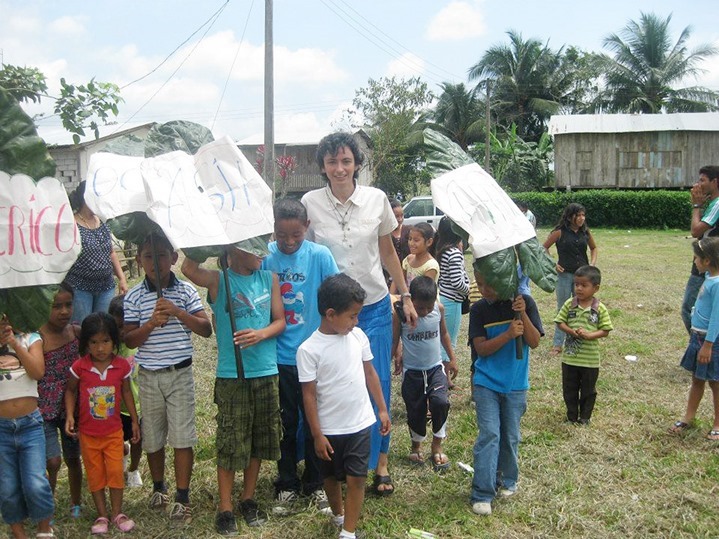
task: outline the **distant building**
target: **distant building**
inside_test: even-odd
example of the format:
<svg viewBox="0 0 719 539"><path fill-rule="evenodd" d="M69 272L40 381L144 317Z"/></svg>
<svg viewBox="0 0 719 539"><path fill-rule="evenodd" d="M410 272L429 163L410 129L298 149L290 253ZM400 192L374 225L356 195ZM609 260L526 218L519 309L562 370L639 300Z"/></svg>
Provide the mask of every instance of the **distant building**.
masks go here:
<svg viewBox="0 0 719 539"><path fill-rule="evenodd" d="M554 160L556 188L688 188L696 181L700 166L719 163L719 113L681 113L677 114L611 114L589 115L557 115L550 117L549 132L554 137Z"/></svg>

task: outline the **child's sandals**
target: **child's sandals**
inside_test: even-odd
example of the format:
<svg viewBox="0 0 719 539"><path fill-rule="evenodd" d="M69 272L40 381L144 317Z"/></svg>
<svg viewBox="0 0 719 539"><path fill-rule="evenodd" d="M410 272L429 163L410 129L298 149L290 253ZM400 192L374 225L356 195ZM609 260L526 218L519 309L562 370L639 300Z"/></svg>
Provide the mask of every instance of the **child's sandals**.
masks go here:
<svg viewBox="0 0 719 539"><path fill-rule="evenodd" d="M118 530L125 533L133 530L135 526L135 522L123 513L119 513L113 520L114 525L116 526Z"/></svg>
<svg viewBox="0 0 719 539"><path fill-rule="evenodd" d="M413 465L417 466L421 466L425 464L424 458L420 452L416 451L417 452L411 452L408 457L409 462Z"/></svg>
<svg viewBox="0 0 719 539"><path fill-rule="evenodd" d="M441 452L432 454L432 461L433 467L435 472L443 472L447 470L450 466L450 461L447 455Z"/></svg>
<svg viewBox="0 0 719 539"><path fill-rule="evenodd" d="M677 420L666 432L671 435L677 435L681 434L689 428L690 424L680 420Z"/></svg>
<svg viewBox="0 0 719 539"><path fill-rule="evenodd" d="M712 441L719 441L719 430L712 429L707 433L706 438L707 440Z"/></svg>
<svg viewBox="0 0 719 539"><path fill-rule="evenodd" d="M98 517L95 521L91 528L91 533L94 535L103 535L108 533L109 525L109 520L105 517Z"/></svg>

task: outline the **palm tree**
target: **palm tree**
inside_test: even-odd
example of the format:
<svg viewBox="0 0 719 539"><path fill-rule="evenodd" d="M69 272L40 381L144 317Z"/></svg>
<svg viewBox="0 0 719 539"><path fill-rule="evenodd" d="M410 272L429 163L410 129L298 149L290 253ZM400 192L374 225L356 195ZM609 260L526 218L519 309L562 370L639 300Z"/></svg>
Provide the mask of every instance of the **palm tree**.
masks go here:
<svg viewBox="0 0 719 539"><path fill-rule="evenodd" d="M495 45L487 50L478 63L469 69L469 80L478 80L477 89L489 90L493 114L499 119L499 123L507 127L513 123L517 125L518 133L525 140L538 140L544 130L544 124L552 114L559 110L564 89L556 87L557 81L554 76L562 64L562 50L555 51L535 38L524 40L520 32L509 30L510 45Z"/></svg>
<svg viewBox="0 0 719 539"><path fill-rule="evenodd" d="M598 102L598 108L611 112L648 113L675 112L697 112L718 110L719 93L697 86L679 88L675 87L689 77L695 77L704 71L698 65L705 59L719 52L715 46L701 45L692 50L687 50L686 43L691 34L691 27L686 27L672 46L669 28L671 13L665 20L654 14L641 14L639 22L631 20L618 34L610 34L604 41L604 47L614 52L613 59L605 55L606 76L606 87Z"/></svg>
<svg viewBox="0 0 719 539"><path fill-rule="evenodd" d="M468 90L463 83L454 84L447 82L439 84L443 91L439 98L431 118L436 122L435 127L453 140L466 151L469 145L481 139L483 134L483 123L482 104L476 95L476 90Z"/></svg>

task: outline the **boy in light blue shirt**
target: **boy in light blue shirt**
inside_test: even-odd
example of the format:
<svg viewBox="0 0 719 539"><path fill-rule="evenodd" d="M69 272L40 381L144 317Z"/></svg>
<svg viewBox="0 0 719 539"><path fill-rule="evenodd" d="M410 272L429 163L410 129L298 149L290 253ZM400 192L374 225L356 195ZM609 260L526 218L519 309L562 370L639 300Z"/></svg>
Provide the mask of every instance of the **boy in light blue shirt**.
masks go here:
<svg viewBox="0 0 719 539"><path fill-rule="evenodd" d="M330 512L329 505L323 489L312 438L305 419L300 426L300 417L304 418L304 410L301 385L298 379L296 360L297 348L319 327L321 319L317 306L317 292L322 281L329 276L337 274L339 270L331 253L327 247L305 240L305 236L309 223L305 207L301 202L290 199L280 199L274 204L275 234L276 241L269 245L270 254L263 260L262 268L271 270L278 275L285 312L286 330L277 337L277 359L280 383L280 400L283 435L281 443L281 457L278 463L278 477L275 482L276 497L279 504L274 511L281 515L301 494L311 496L321 512ZM304 430L304 470L301 480L297 472L298 426Z"/></svg>

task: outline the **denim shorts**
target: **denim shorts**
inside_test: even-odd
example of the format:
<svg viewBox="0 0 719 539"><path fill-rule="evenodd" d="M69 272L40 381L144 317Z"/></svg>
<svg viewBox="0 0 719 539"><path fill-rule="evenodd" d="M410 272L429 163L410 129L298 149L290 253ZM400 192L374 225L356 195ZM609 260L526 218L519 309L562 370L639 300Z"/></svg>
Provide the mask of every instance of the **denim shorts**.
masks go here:
<svg viewBox="0 0 719 539"><path fill-rule="evenodd" d="M63 419L58 418L44 422L44 427L46 451L46 460L62 456L66 459L80 459L80 449L78 440L69 436L65 433L65 423Z"/></svg>

